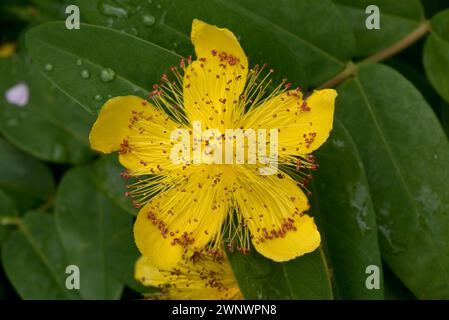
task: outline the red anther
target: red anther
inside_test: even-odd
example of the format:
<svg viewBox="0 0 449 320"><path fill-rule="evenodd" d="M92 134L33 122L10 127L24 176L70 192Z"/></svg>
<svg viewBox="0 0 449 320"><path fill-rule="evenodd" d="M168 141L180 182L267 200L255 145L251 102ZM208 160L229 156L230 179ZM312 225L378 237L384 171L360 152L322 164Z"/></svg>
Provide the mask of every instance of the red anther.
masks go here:
<svg viewBox="0 0 449 320"><path fill-rule="evenodd" d="M135 208L140 208L141 206L138 202L137 204L137 200L136 202L134 199L132 203Z"/></svg>

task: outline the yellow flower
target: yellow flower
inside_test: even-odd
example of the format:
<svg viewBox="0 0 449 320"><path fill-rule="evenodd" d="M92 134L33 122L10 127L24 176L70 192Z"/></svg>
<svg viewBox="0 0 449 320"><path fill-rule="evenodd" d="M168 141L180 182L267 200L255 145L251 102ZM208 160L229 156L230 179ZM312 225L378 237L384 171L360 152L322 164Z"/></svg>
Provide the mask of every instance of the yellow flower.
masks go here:
<svg viewBox="0 0 449 320"><path fill-rule="evenodd" d="M167 299L176 300L220 300L243 299L242 295L232 272L231 267L224 254L221 252L217 255L211 255L195 253L189 257L183 256L175 267L165 270L154 267L148 258L141 256L136 263L135 270L135 279L146 286L155 286L161 289L160 293L150 295L149 298Z"/></svg>
<svg viewBox="0 0 449 320"><path fill-rule="evenodd" d="M11 42L8 42L1 45L0 46L0 58L8 58L14 54L16 50L16 44Z"/></svg>
<svg viewBox="0 0 449 320"><path fill-rule="evenodd" d="M135 240L140 252L160 268L174 267L186 250L200 250L207 246L213 251L225 242L230 247L246 253L251 243L259 253L275 261L286 261L315 250L320 245L320 235L312 217L304 213L310 208L304 191L311 171L317 167L310 153L322 145L328 137L333 123L334 103L337 93L333 90L314 91L306 100L298 87L290 90L290 84L284 81L271 91L272 82L269 77L273 71L264 65L248 69L248 60L237 39L231 31L194 20L191 35L197 57L197 61L181 60L181 68L172 67L174 80L163 74L160 84L154 85L149 101L135 96L113 97L103 106L89 137L92 148L105 153L118 151L121 164L127 168L125 176L140 176L138 182L130 185L127 193L141 209L134 226ZM237 140L246 136L243 159L237 156ZM257 132L258 144L250 142L251 131ZM221 143L230 141L236 144L227 149ZM219 162L229 155L232 164ZM187 136L188 144L179 145L175 137L185 142ZM259 156L259 162L251 162L251 156ZM266 146L270 146L270 156L263 152ZM233 134L227 134L227 129L235 129ZM263 138L258 133L271 132ZM292 177L292 173L300 177L297 181ZM174 161L174 156L179 156L180 161Z"/></svg>

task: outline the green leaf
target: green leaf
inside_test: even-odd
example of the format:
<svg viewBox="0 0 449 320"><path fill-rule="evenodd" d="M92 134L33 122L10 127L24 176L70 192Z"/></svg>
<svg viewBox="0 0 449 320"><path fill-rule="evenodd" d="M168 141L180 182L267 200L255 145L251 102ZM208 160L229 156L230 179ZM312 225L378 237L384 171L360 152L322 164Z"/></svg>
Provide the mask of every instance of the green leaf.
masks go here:
<svg viewBox="0 0 449 320"><path fill-rule="evenodd" d="M436 117L419 92L400 74L388 67L380 65L367 65L359 68L356 78L348 81L338 88L340 95L337 101L337 116L347 127L358 148L366 170L380 234L380 240L383 258L400 280L419 298L449 298L449 257L446 253L449 243L449 174L447 167L449 160L449 143Z"/></svg>
<svg viewBox="0 0 449 320"><path fill-rule="evenodd" d="M378 242L376 220L370 196L370 192L363 166L356 147L350 135L339 121L335 121L331 136L324 146L320 148L316 154L320 167L314 176L311 211L317 219L331 267L334 280L334 292L337 297L343 299L383 299L382 273L380 281L380 289L367 290L365 283L367 277L366 268L371 265L375 265L382 271L382 262Z"/></svg>
<svg viewBox="0 0 449 320"><path fill-rule="evenodd" d="M54 183L52 175L47 167L36 159L22 153L3 140L0 139L0 170L0 190L2 190L15 201L19 210L22 211L36 206L48 200L52 195L54 191Z"/></svg>
<svg viewBox="0 0 449 320"><path fill-rule="evenodd" d="M421 93L430 106L435 108L439 105L441 101L441 97L437 94L428 80L426 76L422 71L422 65L416 65L413 61L408 61L400 57L396 57L386 60L385 64L393 68L399 72L413 84ZM419 57L421 57L421 53L419 53Z"/></svg>
<svg viewBox="0 0 449 320"><path fill-rule="evenodd" d="M432 32L426 41L423 58L426 74L434 88L445 100L449 102L449 9L438 14L431 20Z"/></svg>
<svg viewBox="0 0 449 320"><path fill-rule="evenodd" d="M332 0L338 5L346 20L351 22L356 39L356 44L355 57L364 57L375 53L390 46L404 37L418 27L418 26L424 19L424 11L419 0L396 1L386 0ZM379 7L380 13L380 29L368 30L366 27L366 20L370 15L364 12L369 5L375 5Z"/></svg>
<svg viewBox="0 0 449 320"><path fill-rule="evenodd" d="M385 299L388 300L417 300L413 295L404 285L393 273L387 266L384 266L384 272L385 294Z"/></svg>
<svg viewBox="0 0 449 320"><path fill-rule="evenodd" d="M92 178L92 167L78 167L69 171L62 179L57 195L55 208L57 227L70 263L79 266L81 274L80 293L84 299L117 299L121 296L125 281L133 278L134 264L138 255L132 236L132 217L116 205L97 188Z"/></svg>
<svg viewBox="0 0 449 320"><path fill-rule="evenodd" d="M166 7L167 1L142 1L137 4L130 2L103 1L99 3L97 1L85 0L73 0L72 3L78 6L83 14L83 21L87 23L103 26L127 33L142 39L152 42L173 52L186 57L193 53L193 47L190 40L190 33L185 34L177 30L166 24L166 20L167 12Z"/></svg>
<svg viewBox="0 0 449 320"><path fill-rule="evenodd" d="M318 249L297 259L282 263L277 263L265 258L252 249L248 254L244 255L240 253L228 253L228 257L239 286L245 298L253 300L258 299L268 300L315 299L332 299L332 289L325 259L321 249Z"/></svg>
<svg viewBox="0 0 449 320"><path fill-rule="evenodd" d="M11 229L11 225L14 225L14 221L17 221L18 213L16 206L12 199L6 195L3 191L0 190L0 248L4 241L7 237Z"/></svg>
<svg viewBox="0 0 449 320"><path fill-rule="evenodd" d="M67 30L64 23L56 22L51 22L32 29L27 33L26 43L30 54L36 66L40 70L64 92L90 112L95 113L109 97L124 95L135 95L146 96L151 89L151 85L160 79L161 75L168 70L170 66L179 63L179 56L157 45L125 33L102 27L82 24L80 30Z"/></svg>
<svg viewBox="0 0 449 320"><path fill-rule="evenodd" d="M65 272L66 267L70 264L66 258L60 239L57 232L53 215L35 212L31 212L26 215L22 221L19 229L13 232L3 246L2 255L2 260L7 276L19 294L23 299L80 299L76 290L67 290L65 283L67 275Z"/></svg>
<svg viewBox="0 0 449 320"><path fill-rule="evenodd" d="M27 62L16 57L8 60L0 60L0 88L10 89L19 84L26 84L29 91L29 100L27 104L21 107L8 102L4 95L0 99L0 126L5 137L24 151L44 160L58 162L78 163L89 159L93 154L90 150L87 137L94 118L83 110L55 88Z"/></svg>
<svg viewBox="0 0 449 320"><path fill-rule="evenodd" d="M133 216L137 216L138 210L132 205L132 201L125 196L127 182L121 175L124 170L123 166L119 162L116 154L104 156L94 164L92 173L94 174L92 176L97 188L103 192L113 202L119 207Z"/></svg>

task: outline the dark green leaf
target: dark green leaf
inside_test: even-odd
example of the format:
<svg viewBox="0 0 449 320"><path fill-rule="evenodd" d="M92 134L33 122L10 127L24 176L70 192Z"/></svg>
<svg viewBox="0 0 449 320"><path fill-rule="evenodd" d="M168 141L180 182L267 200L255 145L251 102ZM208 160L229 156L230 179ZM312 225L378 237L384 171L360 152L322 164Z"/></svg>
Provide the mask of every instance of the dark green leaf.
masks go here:
<svg viewBox="0 0 449 320"><path fill-rule="evenodd" d="M59 233L70 263L79 266L82 275L80 294L85 299L118 299L121 295L125 281L132 280L134 265L138 255L132 236L132 217L116 205L97 188L92 178L92 167L78 167L68 172L63 178L56 198L56 220Z"/></svg>
<svg viewBox="0 0 449 320"><path fill-rule="evenodd" d="M424 11L419 0L396 1L386 0L333 0L338 6L344 15L345 19L351 23L356 37L356 45L355 56L360 57L368 56L388 47L401 39L418 27L418 26L424 19ZM367 30L366 26L366 20L370 14L364 12L369 5L378 5L380 12L380 29Z"/></svg>
<svg viewBox="0 0 449 320"><path fill-rule="evenodd" d="M277 263L265 258L252 249L248 254L244 255L237 253L227 253L241 291L246 299L273 299L277 300L286 299L332 299L332 290L326 262L321 249L318 249L311 253L305 255L294 260L282 263Z"/></svg>
<svg viewBox="0 0 449 320"><path fill-rule="evenodd" d="M29 31L27 35L27 46L36 66L62 90L75 100L89 112L96 112L107 99L113 96L128 95L135 95L146 96L151 89L151 85L160 79L161 75L168 70L170 66L179 63L179 56L157 45L125 33L102 27L82 24L80 30L67 30L64 23L53 22L41 25Z"/></svg>
<svg viewBox="0 0 449 320"><path fill-rule="evenodd" d="M4 135L13 143L25 151L41 159L50 161L76 163L84 161L92 156L88 143L88 133L94 118L82 109L55 88L29 64L16 57L12 59L0 61L0 87L7 90L21 83L27 85L29 92L29 100L25 106L18 106L8 102L4 95L0 100L0 126Z"/></svg>
<svg viewBox="0 0 449 320"><path fill-rule="evenodd" d="M425 45L423 60L427 76L435 89L445 100L449 102L449 9L438 14L431 20L432 32L428 38Z"/></svg>
<svg viewBox="0 0 449 320"><path fill-rule="evenodd" d="M413 295L404 285L393 273L387 266L384 266L384 273L385 295L385 299L390 300L417 300Z"/></svg>
<svg viewBox="0 0 449 320"><path fill-rule="evenodd" d="M423 72L421 64L418 66L411 61L407 61L399 57L390 59L384 63L398 71L414 85L421 93L429 104L431 107L436 107L440 104L441 98L435 91L426 76ZM421 57L421 51L418 56Z"/></svg>
<svg viewBox="0 0 449 320"><path fill-rule="evenodd" d="M358 148L366 170L379 229L382 254L386 262L403 283L419 298L449 298L449 257L446 253L449 245L449 172L447 168L449 161L449 146L448 141L438 121L430 108L418 91L398 73L388 67L380 65L367 65L360 68L356 77L348 81L338 88L340 96L337 102L337 115L349 130Z"/></svg>
<svg viewBox="0 0 449 320"><path fill-rule="evenodd" d="M45 165L34 158L24 154L13 147L3 140L0 139L0 190L2 190L15 201L20 211L31 208L38 205L47 200L54 193L54 181L51 173Z"/></svg>
<svg viewBox="0 0 449 320"><path fill-rule="evenodd" d="M67 259L55 226L54 218L52 215L32 212L26 215L21 224L19 229L13 232L3 246L2 255L3 264L8 277L19 294L24 299L80 299L76 290L67 290L65 283L67 275L65 272L66 267L70 264Z"/></svg>
<svg viewBox="0 0 449 320"><path fill-rule="evenodd" d="M376 220L370 197L370 192L360 157L351 137L340 122L336 120L331 136L324 146L317 151L317 158L320 166L314 178L313 189L313 201L311 205L312 213L318 220L320 228L334 278L334 290L336 297L344 299L383 299L382 273L380 281L380 289L374 289L368 290L365 283L368 276L365 269L371 265L375 265L382 272L382 262L378 242Z"/></svg>

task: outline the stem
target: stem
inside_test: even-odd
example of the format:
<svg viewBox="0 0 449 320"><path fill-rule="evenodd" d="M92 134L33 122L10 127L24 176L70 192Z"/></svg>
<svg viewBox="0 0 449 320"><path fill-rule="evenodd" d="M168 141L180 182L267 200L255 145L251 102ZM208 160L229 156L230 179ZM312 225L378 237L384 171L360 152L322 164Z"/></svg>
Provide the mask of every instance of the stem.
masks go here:
<svg viewBox="0 0 449 320"><path fill-rule="evenodd" d="M351 61L346 65L345 69L338 74L334 77L319 86L317 89L331 88L337 85L355 74L357 70L357 66Z"/></svg>
<svg viewBox="0 0 449 320"><path fill-rule="evenodd" d="M374 63L378 62L383 61L397 54L408 47L413 44L424 36L431 31L431 26L429 21L426 20L419 24L417 28L400 40L392 45L356 63L349 62L343 70L338 74L334 77L317 87L317 89L321 89L326 88L333 87L339 84L350 77L355 75L359 66L370 63Z"/></svg>
<svg viewBox="0 0 449 320"><path fill-rule="evenodd" d="M16 226L20 226L21 222L21 219L18 217L4 217L0 218L0 226L12 226L10 225Z"/></svg>
<svg viewBox="0 0 449 320"><path fill-rule="evenodd" d="M46 212L53 208L55 198L53 197L55 196L50 196L45 203L36 209L35 210L37 211Z"/></svg>

